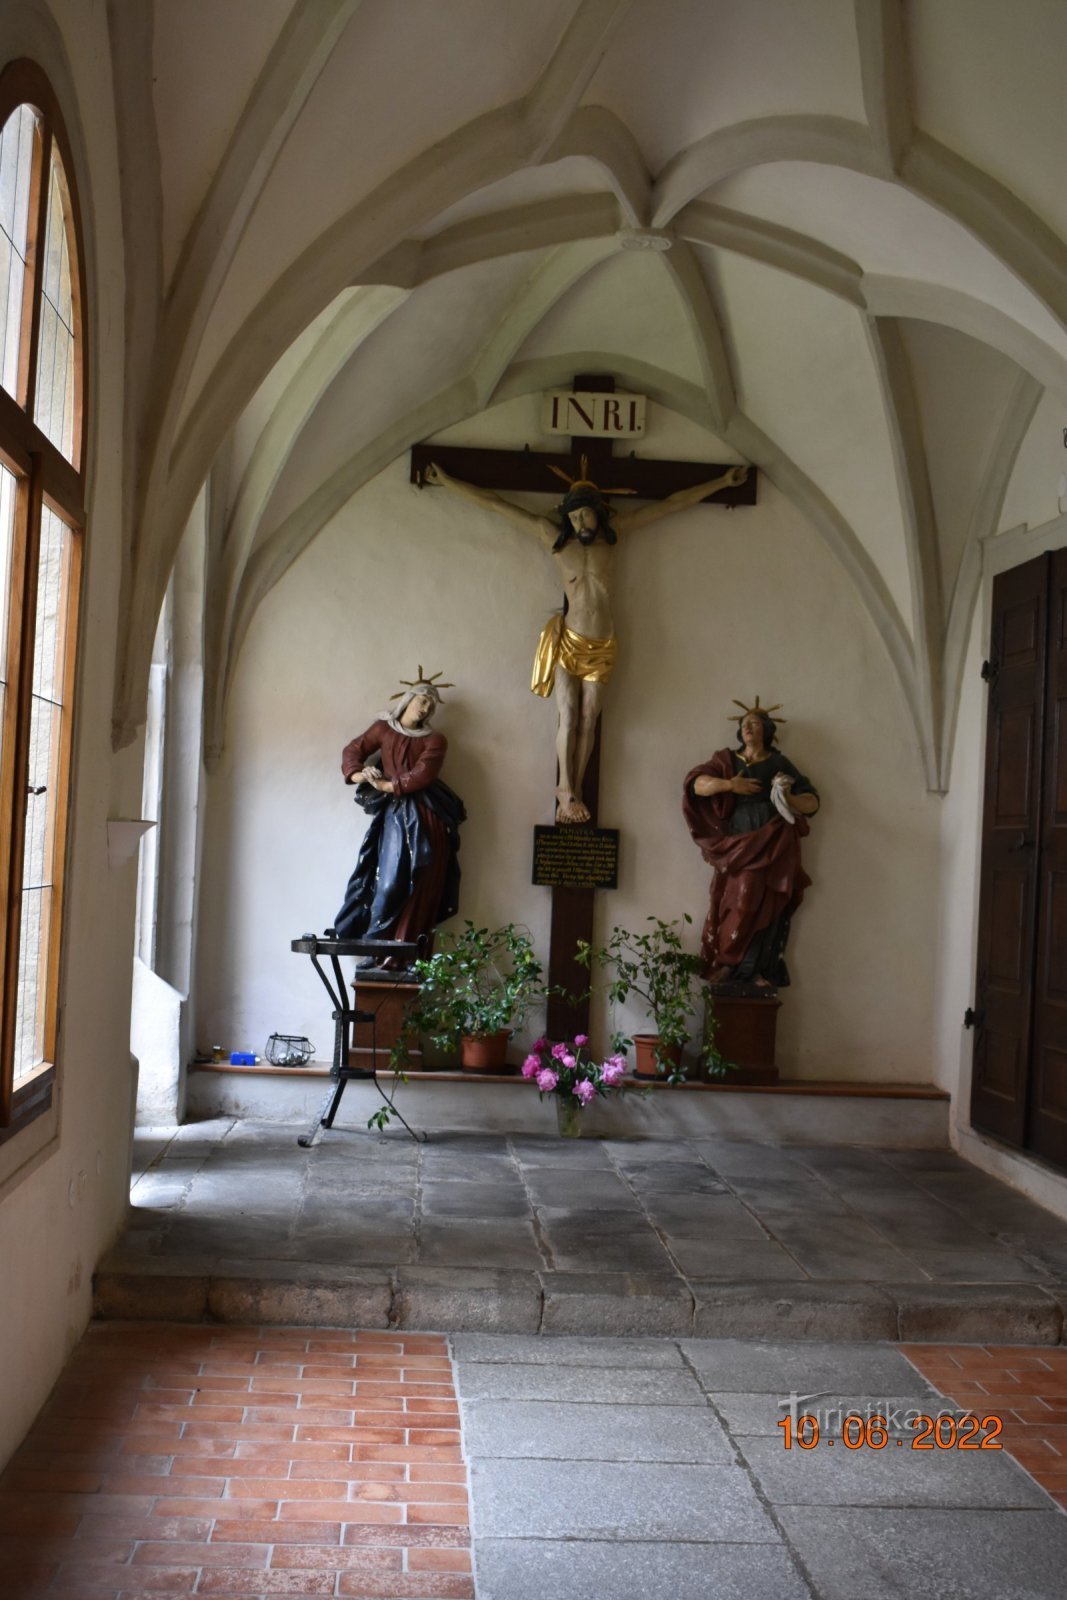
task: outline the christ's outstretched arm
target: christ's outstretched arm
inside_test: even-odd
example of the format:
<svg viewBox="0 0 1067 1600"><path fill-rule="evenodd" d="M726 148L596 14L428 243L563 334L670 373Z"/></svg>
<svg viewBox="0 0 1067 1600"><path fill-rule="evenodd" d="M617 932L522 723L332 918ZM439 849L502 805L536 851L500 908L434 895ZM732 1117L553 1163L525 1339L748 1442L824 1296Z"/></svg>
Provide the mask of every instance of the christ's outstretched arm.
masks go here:
<svg viewBox="0 0 1067 1600"><path fill-rule="evenodd" d="M675 493L660 502L655 502L633 511L619 513L615 521L619 532L630 532L698 504L710 495L723 488L736 486L745 481L749 470L747 466L735 466L715 479Z"/></svg>
<svg viewBox="0 0 1067 1600"><path fill-rule="evenodd" d="M512 503L491 491L482 489L450 476L435 463L430 463L423 475L423 481L426 485L446 488L492 511L499 513L525 532L532 532L546 549L551 550L558 531L548 520Z"/></svg>

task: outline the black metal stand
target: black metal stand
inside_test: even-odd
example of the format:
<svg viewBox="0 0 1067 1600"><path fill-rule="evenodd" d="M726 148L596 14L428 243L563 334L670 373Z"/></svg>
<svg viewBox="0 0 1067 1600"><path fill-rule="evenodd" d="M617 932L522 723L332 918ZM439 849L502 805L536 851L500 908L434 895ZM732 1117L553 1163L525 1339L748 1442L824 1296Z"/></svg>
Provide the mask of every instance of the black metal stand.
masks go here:
<svg viewBox="0 0 1067 1600"><path fill-rule="evenodd" d="M299 1136L298 1143L302 1148L313 1148L325 1129L332 1128L347 1083L354 1080L372 1081L392 1115L396 1117L416 1142L426 1142L427 1135L413 1130L377 1079L376 1014L347 1005L347 990L340 964L341 955L382 958L407 958L416 954L416 945L397 941L324 938L309 935L291 942L293 952L308 954L333 1004L334 1046L331 1076L333 1083L315 1120L306 1134ZM355 1023L368 1023L371 1029L371 1066L354 1068L349 1061L351 1029ZM321 957L329 957L332 968L332 980L321 964Z"/></svg>

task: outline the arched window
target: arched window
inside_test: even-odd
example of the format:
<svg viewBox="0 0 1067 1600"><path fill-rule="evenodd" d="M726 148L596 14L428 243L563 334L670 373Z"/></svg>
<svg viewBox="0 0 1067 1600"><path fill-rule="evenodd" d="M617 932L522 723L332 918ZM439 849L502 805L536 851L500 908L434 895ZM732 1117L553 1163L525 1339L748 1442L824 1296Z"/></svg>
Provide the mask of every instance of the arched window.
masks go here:
<svg viewBox="0 0 1067 1600"><path fill-rule="evenodd" d="M69 149L61 115L47 80L32 63L19 60L0 73L0 1141L10 1136L50 1105L55 1077L58 987L79 591L84 536L85 352L80 234Z"/></svg>

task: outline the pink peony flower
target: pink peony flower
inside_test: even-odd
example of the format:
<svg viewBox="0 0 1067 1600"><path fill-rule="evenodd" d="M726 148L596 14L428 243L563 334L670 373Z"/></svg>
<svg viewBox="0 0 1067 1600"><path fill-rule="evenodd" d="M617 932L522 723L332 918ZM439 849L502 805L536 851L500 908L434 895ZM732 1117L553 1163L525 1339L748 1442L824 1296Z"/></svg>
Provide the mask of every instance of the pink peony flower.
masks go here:
<svg viewBox="0 0 1067 1600"><path fill-rule="evenodd" d="M581 1034L576 1034L574 1040L574 1045L577 1047L582 1047L588 1043L588 1036L583 1033Z"/></svg>
<svg viewBox="0 0 1067 1600"><path fill-rule="evenodd" d="M537 1086L541 1092L551 1092L558 1084L558 1074L549 1067L545 1067L536 1073Z"/></svg>
<svg viewBox="0 0 1067 1600"><path fill-rule="evenodd" d="M593 1083L588 1080L583 1079L576 1083L573 1093L583 1106L587 1105L595 1096L596 1091Z"/></svg>
<svg viewBox="0 0 1067 1600"><path fill-rule="evenodd" d="M557 1060L561 1060L568 1054L567 1045L561 1042L554 1045L551 1050L551 1055Z"/></svg>
<svg viewBox="0 0 1067 1600"><path fill-rule="evenodd" d="M609 1059L603 1066L601 1073L602 1082L609 1087L616 1086L622 1079L624 1075L624 1067L615 1059Z"/></svg>
<svg viewBox="0 0 1067 1600"><path fill-rule="evenodd" d="M626 1064L626 1058L620 1051L607 1058L608 1063L618 1067L621 1071L625 1072Z"/></svg>
<svg viewBox="0 0 1067 1600"><path fill-rule="evenodd" d="M526 1079L532 1078L540 1068L541 1064L538 1054L530 1054L524 1060L521 1071L521 1075Z"/></svg>
<svg viewBox="0 0 1067 1600"><path fill-rule="evenodd" d="M565 1051L559 1058L561 1065L567 1069L574 1069L577 1064L575 1056Z"/></svg>
<svg viewBox="0 0 1067 1600"><path fill-rule="evenodd" d="M548 1041L546 1037L541 1037L533 1042L532 1049L533 1053L538 1053L544 1050L548 1046Z"/></svg>

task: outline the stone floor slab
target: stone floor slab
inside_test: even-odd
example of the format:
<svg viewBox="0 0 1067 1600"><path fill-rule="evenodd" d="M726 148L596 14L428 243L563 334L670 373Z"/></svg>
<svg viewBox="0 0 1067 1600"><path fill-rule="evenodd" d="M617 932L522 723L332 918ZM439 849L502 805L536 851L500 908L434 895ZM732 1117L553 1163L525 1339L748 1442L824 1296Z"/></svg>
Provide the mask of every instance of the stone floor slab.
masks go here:
<svg viewBox="0 0 1067 1600"><path fill-rule="evenodd" d="M886 1345L845 1342L794 1344L768 1341L682 1340L681 1353L691 1364L706 1392L760 1392L777 1396L818 1391L929 1396L935 1392L903 1355Z"/></svg>
<svg viewBox="0 0 1067 1600"><path fill-rule="evenodd" d="M478 1600L810 1600L810 1593L785 1549L768 1545L660 1543L617 1541L609 1543L512 1539L486 1539L478 1541Z"/></svg>
<svg viewBox="0 0 1067 1600"><path fill-rule="evenodd" d="M1067 1517L1050 1510L986 1510L805 1508L783 1507L779 1514L787 1536L811 1575L818 1600L956 1600L1062 1600L1067 1559Z"/></svg>
<svg viewBox="0 0 1067 1600"><path fill-rule="evenodd" d="M592 1539L758 1543L779 1544L779 1535L741 1466L691 1466L620 1463L584 1463L579 1471L561 1472L557 1462L496 1460L472 1465L471 1490L479 1538Z"/></svg>
<svg viewBox="0 0 1067 1600"><path fill-rule="evenodd" d="M720 1423L707 1407L644 1404L624 1405L599 1402L592 1397L582 1402L491 1400L467 1400L464 1407L465 1438L473 1458L539 1458L569 1461L632 1461L726 1464L734 1462L733 1449Z"/></svg>
<svg viewBox="0 0 1067 1600"><path fill-rule="evenodd" d="M608 1368L683 1368L683 1359L676 1342L657 1339L599 1337L586 1339L565 1336L503 1337L479 1333L459 1333L452 1340L455 1359L461 1362L490 1363Z"/></svg>
<svg viewBox="0 0 1067 1600"><path fill-rule="evenodd" d="M683 1370L639 1368L593 1367L572 1368L564 1365L483 1363L463 1362L458 1379L462 1399L518 1400L661 1406L705 1407L704 1393L691 1373Z"/></svg>
<svg viewBox="0 0 1067 1600"><path fill-rule="evenodd" d="M800 1505L990 1508L1048 1508L1046 1493L1003 1451L913 1450L909 1442L898 1438L882 1449L849 1449L826 1438L813 1449L785 1448L784 1441L748 1436L739 1442L742 1453L768 1499L775 1505Z"/></svg>

